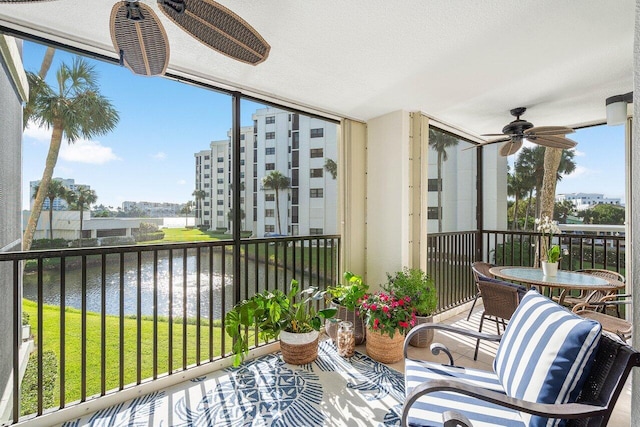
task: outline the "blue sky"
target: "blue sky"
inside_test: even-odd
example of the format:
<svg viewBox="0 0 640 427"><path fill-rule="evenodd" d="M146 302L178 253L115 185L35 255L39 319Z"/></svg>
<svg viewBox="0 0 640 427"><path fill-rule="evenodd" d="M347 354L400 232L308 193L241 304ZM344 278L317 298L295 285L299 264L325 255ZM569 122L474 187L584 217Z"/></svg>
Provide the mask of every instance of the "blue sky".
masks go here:
<svg viewBox="0 0 640 427"><path fill-rule="evenodd" d="M226 139L231 123L231 100L229 96L160 77L136 77L126 68L90 60L96 67L102 94L110 99L120 114L120 121L115 131L90 141L79 141L72 145L64 141L53 177L72 178L78 183L90 185L98 194L98 203L118 208L124 200L183 203L190 199L195 185L194 153L208 148L210 141ZM624 126L600 126L576 131L571 137L578 142L575 160L578 164L577 172L564 178L558 185L557 192L593 192L624 199ZM50 131L28 126L23 141L23 208L27 209L29 204L29 181L41 179L50 138ZM45 50L43 46L26 42L23 49L25 69L38 72ZM73 55L58 49L47 80L51 86L55 85L55 72L62 61L70 64ZM242 125L252 125L251 113L261 106L245 100L242 104ZM562 125L559 123L546 123L543 125Z"/></svg>
<svg viewBox="0 0 640 427"><path fill-rule="evenodd" d="M126 200L184 203L191 198L195 183L194 153L209 148L209 141L226 139L231 125L231 98L226 95L163 78L134 76L128 69L97 61L92 61L98 73L101 93L109 99L119 112L120 120L115 131L88 141L79 141L72 145L64 141L53 177L72 178L78 183L90 185L98 194L98 202L115 208ZM41 179L50 139L51 131L28 126L23 141L23 208L29 208L29 181ZM24 69L38 72L45 51L45 47L31 43L24 43ZM73 55L58 49L46 80L51 86L55 85L55 73L61 62L71 63ZM248 101L242 103L242 125L252 125L251 115L259 106Z"/></svg>

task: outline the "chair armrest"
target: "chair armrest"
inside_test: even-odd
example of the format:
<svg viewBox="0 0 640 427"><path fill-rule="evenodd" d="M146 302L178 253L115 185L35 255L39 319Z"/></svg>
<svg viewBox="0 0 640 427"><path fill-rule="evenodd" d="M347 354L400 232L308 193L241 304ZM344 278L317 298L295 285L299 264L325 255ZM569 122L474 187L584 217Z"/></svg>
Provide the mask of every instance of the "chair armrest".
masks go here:
<svg viewBox="0 0 640 427"><path fill-rule="evenodd" d="M412 336L423 330L429 329L446 331L478 339L499 342L502 337L501 335L487 334L467 329L459 328L454 326L437 323L424 323L412 328L405 338L404 343L404 358L407 358L409 343Z"/></svg>
<svg viewBox="0 0 640 427"><path fill-rule="evenodd" d="M572 419L579 419L606 415L610 409L606 407L578 403L556 404L546 404L527 401L507 396L501 393L477 387L455 379L446 380L431 380L423 382L414 388L405 401L401 421L401 426L407 426L408 412L415 401L422 396L430 393L442 391L456 392L501 406L535 415L549 418Z"/></svg>
<svg viewBox="0 0 640 427"><path fill-rule="evenodd" d="M448 410L450 411L446 411L442 414L443 422L443 427L473 427L472 424L464 414L452 410Z"/></svg>

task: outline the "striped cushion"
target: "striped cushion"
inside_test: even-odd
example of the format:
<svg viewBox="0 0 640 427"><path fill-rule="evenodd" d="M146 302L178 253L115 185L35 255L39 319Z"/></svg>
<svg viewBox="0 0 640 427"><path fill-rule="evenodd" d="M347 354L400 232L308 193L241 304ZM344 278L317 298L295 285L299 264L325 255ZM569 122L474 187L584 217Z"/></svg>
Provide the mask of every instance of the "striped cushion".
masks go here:
<svg viewBox="0 0 640 427"><path fill-rule="evenodd" d="M456 393L450 392L437 392L423 396L416 401L409 411L408 421L410 426L442 426L442 412L453 409L464 413L472 422L474 427L483 426L525 426L519 412ZM496 375L492 372L473 369L445 366L435 363L405 359L405 383L407 396L418 384L431 379L449 379L456 378L476 386L503 393L503 389Z"/></svg>
<svg viewBox="0 0 640 427"><path fill-rule="evenodd" d="M601 325L597 322L581 318L533 290L526 294L511 319L504 333L494 361L494 370L507 395L529 401L544 403L563 403L575 401L594 359L601 331ZM522 418L531 426L559 425L558 421L550 421L523 413Z"/></svg>

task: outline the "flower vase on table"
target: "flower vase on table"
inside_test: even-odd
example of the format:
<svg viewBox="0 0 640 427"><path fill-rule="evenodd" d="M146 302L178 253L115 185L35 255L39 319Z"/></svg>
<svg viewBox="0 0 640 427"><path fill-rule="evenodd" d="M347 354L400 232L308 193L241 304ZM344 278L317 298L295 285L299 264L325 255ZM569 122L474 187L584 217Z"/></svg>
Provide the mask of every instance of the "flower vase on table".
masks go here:
<svg viewBox="0 0 640 427"><path fill-rule="evenodd" d="M558 262L555 262L541 261L541 264L544 276L553 277L557 275L558 267Z"/></svg>

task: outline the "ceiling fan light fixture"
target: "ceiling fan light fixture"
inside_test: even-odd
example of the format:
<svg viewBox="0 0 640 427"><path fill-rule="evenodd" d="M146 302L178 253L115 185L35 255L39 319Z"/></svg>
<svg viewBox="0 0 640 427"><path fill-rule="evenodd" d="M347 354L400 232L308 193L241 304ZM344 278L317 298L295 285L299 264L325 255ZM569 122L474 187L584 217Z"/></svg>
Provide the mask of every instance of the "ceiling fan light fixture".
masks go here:
<svg viewBox="0 0 640 427"><path fill-rule="evenodd" d="M627 109L627 104L633 102L633 91L625 94L613 96L606 99L606 109L607 125L611 126L624 124L628 116Z"/></svg>

